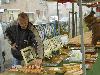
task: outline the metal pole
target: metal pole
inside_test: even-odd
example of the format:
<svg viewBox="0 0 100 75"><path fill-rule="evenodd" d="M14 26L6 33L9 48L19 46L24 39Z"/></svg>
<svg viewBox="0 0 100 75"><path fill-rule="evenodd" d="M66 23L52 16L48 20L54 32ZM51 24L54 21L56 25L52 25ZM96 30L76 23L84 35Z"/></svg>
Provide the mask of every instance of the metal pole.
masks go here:
<svg viewBox="0 0 100 75"><path fill-rule="evenodd" d="M57 2L57 11L58 21L57 25L58 23L58 32L60 35L60 29L59 18L59 11L58 4L58 0Z"/></svg>
<svg viewBox="0 0 100 75"><path fill-rule="evenodd" d="M75 37L75 28L74 17L74 3L72 3L72 38Z"/></svg>
<svg viewBox="0 0 100 75"><path fill-rule="evenodd" d="M69 22L68 26L69 24L68 28L68 32L70 35L70 11L69 13Z"/></svg>
<svg viewBox="0 0 100 75"><path fill-rule="evenodd" d="M81 39L81 44L82 56L82 63L83 75L86 75L86 71L85 60L85 53L84 40L83 27L82 12L82 0L79 0L79 11L80 23L79 27L80 31Z"/></svg>
<svg viewBox="0 0 100 75"><path fill-rule="evenodd" d="M75 31L76 29L76 34L75 34L77 37L77 12L75 12L75 16L76 24L76 28Z"/></svg>

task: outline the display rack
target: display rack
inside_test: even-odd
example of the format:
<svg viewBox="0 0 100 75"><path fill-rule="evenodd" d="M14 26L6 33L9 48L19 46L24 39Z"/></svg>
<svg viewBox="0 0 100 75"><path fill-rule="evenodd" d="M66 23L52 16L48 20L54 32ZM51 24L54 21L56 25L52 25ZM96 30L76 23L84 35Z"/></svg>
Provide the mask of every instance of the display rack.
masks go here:
<svg viewBox="0 0 100 75"><path fill-rule="evenodd" d="M85 61L86 69L92 69L92 65L96 62L98 55L97 50L96 52L95 47L91 46L88 46L88 44L85 48ZM76 45L73 45L69 47L69 49L73 50L77 50L75 51L80 50L81 52L81 47ZM82 58L80 59L82 60ZM83 61L81 61L81 62L82 62Z"/></svg>

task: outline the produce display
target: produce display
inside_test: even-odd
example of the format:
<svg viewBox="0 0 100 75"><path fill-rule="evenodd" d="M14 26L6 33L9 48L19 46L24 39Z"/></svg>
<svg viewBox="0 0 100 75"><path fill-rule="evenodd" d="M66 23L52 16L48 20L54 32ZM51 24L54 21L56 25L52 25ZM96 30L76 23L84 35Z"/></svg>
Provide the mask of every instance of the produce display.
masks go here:
<svg viewBox="0 0 100 75"><path fill-rule="evenodd" d="M57 52L61 47L64 47L62 46L68 43L68 35L58 35L60 36L56 36L50 39L47 39L43 41L44 47L44 57L48 57L46 58L52 57L53 54L54 54L55 56ZM55 50L56 53L54 53ZM52 55L52 51L53 53ZM57 55L58 55L58 54L57 53Z"/></svg>
<svg viewBox="0 0 100 75"><path fill-rule="evenodd" d="M87 45L91 45L92 43L92 32L90 31L85 33L84 34L84 44ZM81 43L81 35L77 36L69 40L69 44L73 44L80 45Z"/></svg>
<svg viewBox="0 0 100 75"><path fill-rule="evenodd" d="M83 73L82 70L82 65L80 64L75 63L71 63L69 64L63 64L63 66L61 67L43 67L43 68L38 66L32 65L21 67L23 66L17 65L16 67L14 66L10 69L9 70L9 71L14 72L28 73L33 74L42 74L45 75L43 74L49 75L53 75L51 74L55 75L56 72L61 73L66 73L63 75L69 74L73 74L74 73L80 75Z"/></svg>
<svg viewBox="0 0 100 75"><path fill-rule="evenodd" d="M79 71L71 73L66 72L64 75L82 75L82 70Z"/></svg>
<svg viewBox="0 0 100 75"><path fill-rule="evenodd" d="M89 69L91 69L93 65L96 61L98 56L98 53L94 50L96 49L90 48L86 48L85 57L86 68Z"/></svg>
<svg viewBox="0 0 100 75"><path fill-rule="evenodd" d="M38 59L37 60L32 62L34 63L26 66L17 65L13 66L11 66L13 67L8 70L12 72L17 72L30 73L40 73L44 70L43 69L41 65L42 61Z"/></svg>
<svg viewBox="0 0 100 75"><path fill-rule="evenodd" d="M56 73L63 73L65 75L81 75L83 73L82 68L82 64L80 63L73 63L67 62L69 63L64 63L62 66L58 67L57 66L53 67L43 66L43 63L46 63L44 62L43 62L42 61L38 59L34 59L33 61L34 62L28 65L24 66L22 66L18 65L14 66L10 69L8 70L11 72L24 73L28 74L26 73L30 74L39 75L56 75ZM62 47L61 50L62 48L61 53L62 53L64 54L60 54L57 56L53 56L52 58L52 62L50 63L59 63L65 59L69 57L70 57L69 54L68 48ZM41 62L42 63L42 67L41 64ZM66 52L68 53L65 53Z"/></svg>
<svg viewBox="0 0 100 75"><path fill-rule="evenodd" d="M81 75L83 73L82 70L82 65L80 64L75 63L72 63L68 64L63 64L63 70L65 73L65 75L70 74L74 75L73 74L75 73L79 75Z"/></svg>
<svg viewBox="0 0 100 75"><path fill-rule="evenodd" d="M94 47L90 46L86 46L85 49L85 64L86 62L85 66L86 64L86 69L91 69L93 65L96 61L97 60L98 54ZM68 49L70 49L70 53L68 54L70 54L69 61L72 62L80 62L81 63L82 62L82 58L81 47L77 46L73 46Z"/></svg>
<svg viewBox="0 0 100 75"><path fill-rule="evenodd" d="M97 43L96 47L100 47L100 42L97 42Z"/></svg>
<svg viewBox="0 0 100 75"><path fill-rule="evenodd" d="M82 60L82 55L81 50L71 50L69 54L70 55L69 60L71 62L81 62Z"/></svg>
<svg viewBox="0 0 100 75"><path fill-rule="evenodd" d="M95 62L97 57L98 56L96 52L86 52L86 60L90 62Z"/></svg>
<svg viewBox="0 0 100 75"><path fill-rule="evenodd" d="M71 64L63 64L63 66L61 67L48 67L44 68L47 70L45 70L47 73L47 75L57 75L54 73L58 72L56 73L64 73L64 75L74 75L75 72L75 75L81 75L83 73L82 69L81 64L73 63L69 63Z"/></svg>
<svg viewBox="0 0 100 75"><path fill-rule="evenodd" d="M14 69L14 67L9 70L9 71L13 72L17 72L30 73L41 73L43 69L43 68L37 66L31 65L30 66L26 66L22 68L17 68L15 67Z"/></svg>
<svg viewBox="0 0 100 75"><path fill-rule="evenodd" d="M62 69L64 68L60 67L46 67L45 70L46 68L45 72L46 70L48 74L53 73L60 72L58 73L63 73L63 70Z"/></svg>

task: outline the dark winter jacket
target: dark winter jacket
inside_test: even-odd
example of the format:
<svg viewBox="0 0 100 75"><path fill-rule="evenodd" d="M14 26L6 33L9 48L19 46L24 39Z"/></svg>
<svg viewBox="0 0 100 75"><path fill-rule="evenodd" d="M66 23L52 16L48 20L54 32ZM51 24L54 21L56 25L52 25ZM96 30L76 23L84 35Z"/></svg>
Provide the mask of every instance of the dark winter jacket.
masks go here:
<svg viewBox="0 0 100 75"><path fill-rule="evenodd" d="M35 39L35 35L33 33L29 28L28 26L27 29L21 29L20 25L18 24L19 25L14 25L8 28L7 29L5 33L6 33L6 35L11 42L11 45L15 43L16 43L17 47L16 45L16 49L11 49L11 50L13 57L14 57L19 60L22 60L23 58L21 54L20 50L26 47L31 46L36 49L35 50L37 49L37 43Z"/></svg>

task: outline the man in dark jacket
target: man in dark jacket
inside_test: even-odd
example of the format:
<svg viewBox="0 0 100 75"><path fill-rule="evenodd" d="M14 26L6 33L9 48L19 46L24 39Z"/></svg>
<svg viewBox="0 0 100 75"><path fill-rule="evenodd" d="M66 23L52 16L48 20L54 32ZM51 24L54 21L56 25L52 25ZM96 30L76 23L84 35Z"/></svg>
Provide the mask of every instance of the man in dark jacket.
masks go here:
<svg viewBox="0 0 100 75"><path fill-rule="evenodd" d="M6 32L5 32L7 37L8 37L9 40L11 45L11 52L13 56L16 61L15 61L14 65L20 65L22 60L23 60L23 58L21 54L21 51L20 50L24 48L29 46L33 47L33 50L37 50L37 41L35 40L35 36L33 32L29 29L30 25L29 23L29 19L26 13L23 12L19 14L18 17L18 21L17 25L12 25L11 27L7 28Z"/></svg>

